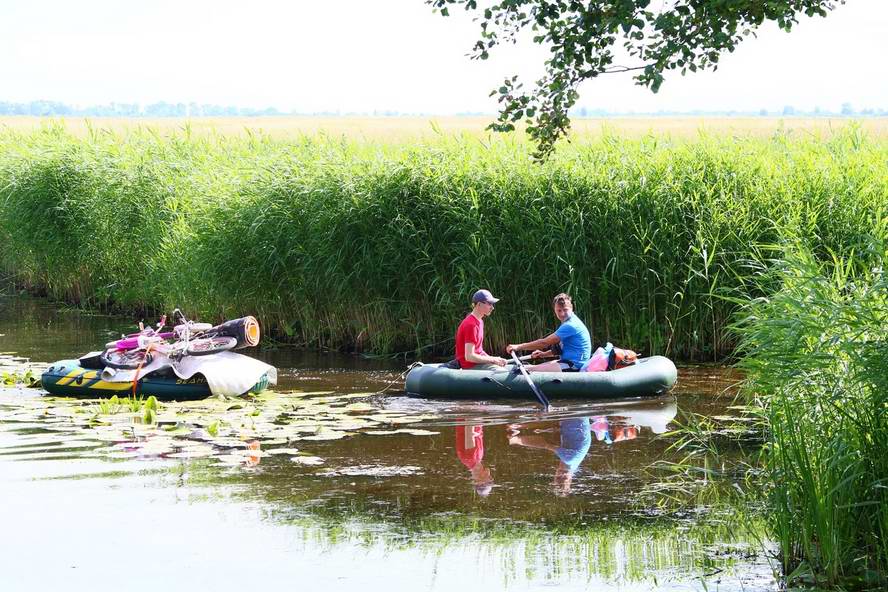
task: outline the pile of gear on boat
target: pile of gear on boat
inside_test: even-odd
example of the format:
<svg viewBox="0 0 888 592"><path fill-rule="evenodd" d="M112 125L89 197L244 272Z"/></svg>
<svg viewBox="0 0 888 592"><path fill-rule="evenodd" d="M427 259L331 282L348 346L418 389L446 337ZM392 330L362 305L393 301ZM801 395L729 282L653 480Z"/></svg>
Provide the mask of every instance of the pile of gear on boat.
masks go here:
<svg viewBox="0 0 888 592"><path fill-rule="evenodd" d="M49 393L60 396L104 397L116 394L181 399L199 399L210 395L237 396L251 392L259 392L277 381L277 372L274 367L253 358L231 351L256 346L260 340L260 329L256 318L248 316L215 325L188 320L177 308L173 313L174 325L165 332L167 319L164 314L156 326L139 325L139 331L108 343L103 351L92 352L74 360L62 360L51 365L41 376L42 385Z"/></svg>
<svg viewBox="0 0 888 592"><path fill-rule="evenodd" d="M512 359L486 354L483 349L484 319L492 313L498 300L489 290L481 289L472 294L472 311L461 321L456 333L455 359L443 364L415 364L406 375L406 391L410 394L428 397L480 399L510 398L534 396L547 408L549 398L608 398L658 395L669 390L676 383L677 371L672 361L662 356L639 358L635 352L618 348L608 343L593 351L590 332L574 311L572 298L566 293L556 294L552 303L554 314L561 324L552 334L529 342L506 345L506 352ZM522 362L555 358L539 364L526 364ZM532 351L530 355L518 357L515 352Z"/></svg>

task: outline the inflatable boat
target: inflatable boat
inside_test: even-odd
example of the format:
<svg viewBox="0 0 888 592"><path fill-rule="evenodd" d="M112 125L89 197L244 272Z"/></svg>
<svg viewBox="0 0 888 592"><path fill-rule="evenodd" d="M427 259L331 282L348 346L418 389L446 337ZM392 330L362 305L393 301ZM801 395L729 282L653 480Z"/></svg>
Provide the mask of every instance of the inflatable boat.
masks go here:
<svg viewBox="0 0 888 592"><path fill-rule="evenodd" d="M84 368L78 364L78 360L62 360L51 365L41 377L42 387L50 393L57 396L74 397L101 398L110 397L114 395L127 396L133 394L133 386L131 382L114 382L102 380L101 370ZM158 399L192 400L206 398L212 393L205 377L196 376L186 380L176 377L171 370L167 372L156 372L137 381L136 396L154 396Z"/></svg>
<svg viewBox="0 0 888 592"><path fill-rule="evenodd" d="M135 381L135 395L144 397L153 396L160 400L192 400L205 398L211 395L237 396L251 392L259 392L277 381L276 369L255 359L231 352L223 352L212 355L195 358L187 357L175 366L163 356L159 356L138 373L132 370L117 370L95 364L96 355L91 354L80 359L64 360L53 363L41 376L42 387L52 395L70 397L101 398L132 395Z"/></svg>
<svg viewBox="0 0 888 592"><path fill-rule="evenodd" d="M676 383L677 369L671 360L662 356L653 356L646 358L641 358L633 365L615 370L603 372L532 372L528 375L549 399L601 399L650 396L655 396L666 392ZM417 364L407 373L405 389L408 395L427 398L458 399L483 399L536 398L524 376L513 365L495 371L451 369L442 364Z"/></svg>

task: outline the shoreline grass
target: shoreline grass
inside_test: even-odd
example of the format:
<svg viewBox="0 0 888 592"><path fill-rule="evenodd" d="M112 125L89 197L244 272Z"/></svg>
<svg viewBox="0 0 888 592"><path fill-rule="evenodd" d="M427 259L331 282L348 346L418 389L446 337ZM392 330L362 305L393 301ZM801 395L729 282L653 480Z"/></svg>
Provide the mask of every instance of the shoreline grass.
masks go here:
<svg viewBox="0 0 888 592"><path fill-rule="evenodd" d="M781 290L748 306L741 324L743 367L749 376L746 388L767 439L763 454L774 537L781 545L784 570L790 580L814 585L852 589L882 589L888 582L888 398L888 283L883 269L888 257L888 219L882 218L873 228L872 249L825 264L804 247L791 246L770 272L781 279Z"/></svg>

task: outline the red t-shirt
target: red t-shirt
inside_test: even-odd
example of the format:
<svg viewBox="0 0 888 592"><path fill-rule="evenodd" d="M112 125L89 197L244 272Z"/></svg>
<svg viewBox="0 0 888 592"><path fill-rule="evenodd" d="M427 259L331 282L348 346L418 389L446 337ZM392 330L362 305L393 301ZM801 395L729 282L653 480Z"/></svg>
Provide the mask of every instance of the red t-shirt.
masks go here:
<svg viewBox="0 0 888 592"><path fill-rule="evenodd" d="M456 335L456 357L459 362L462 369L470 369L477 364L465 360L465 347L466 343L474 343L475 347L475 353L481 355L487 355L483 350L482 344L483 340L484 328L483 320L479 319L470 313L465 318L459 326Z"/></svg>
<svg viewBox="0 0 888 592"><path fill-rule="evenodd" d="M483 426L479 425L472 426L468 426L469 431L467 433L467 426L459 424L456 428L456 449L457 455L461 462L470 470L482 460L484 455Z"/></svg>

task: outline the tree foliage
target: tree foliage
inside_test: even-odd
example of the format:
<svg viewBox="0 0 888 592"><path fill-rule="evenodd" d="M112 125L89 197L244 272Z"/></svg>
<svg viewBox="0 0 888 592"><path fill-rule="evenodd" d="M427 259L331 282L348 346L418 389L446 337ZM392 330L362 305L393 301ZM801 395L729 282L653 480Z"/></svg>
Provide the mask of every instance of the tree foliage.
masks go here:
<svg viewBox="0 0 888 592"><path fill-rule="evenodd" d="M445 17L454 6L476 13L481 27L481 36L472 49L471 58L485 60L497 45L519 42L519 34L530 29L534 43L546 45L550 51L545 73L532 90L526 90L516 75L508 78L490 95L499 95L500 111L498 119L488 127L497 131L512 131L518 121L526 120L528 133L537 145L536 157L542 161L550 154L556 141L567 133L570 125L568 110L577 102L579 83L606 74L634 71L636 83L657 92L663 82L665 71L680 70L682 74L708 69L715 70L722 52L733 51L744 38L753 34L765 22L774 22L788 32L801 15L824 16L845 0L595 0L583 2L574 0L504 0L486 3L475 0L425 0ZM619 40L633 64L615 65L615 48Z"/></svg>

